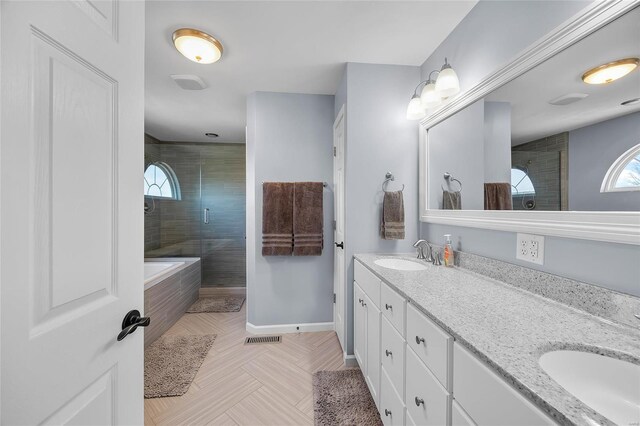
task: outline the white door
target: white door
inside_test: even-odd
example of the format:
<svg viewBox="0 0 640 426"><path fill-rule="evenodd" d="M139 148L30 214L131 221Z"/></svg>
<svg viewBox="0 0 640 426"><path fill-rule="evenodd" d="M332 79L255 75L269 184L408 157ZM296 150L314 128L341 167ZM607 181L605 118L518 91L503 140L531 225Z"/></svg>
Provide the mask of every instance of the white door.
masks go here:
<svg viewBox="0 0 640 426"><path fill-rule="evenodd" d="M28 424L143 424L143 333L139 331L118 342L116 338L126 313L133 309L143 310L143 201L142 197L144 88L144 3L111 0L87 1L1 1L0 6L0 89L1 93L0 138L0 249L1 375L0 422L7 425Z"/></svg>
<svg viewBox="0 0 640 426"><path fill-rule="evenodd" d="M344 199L345 177L345 137L344 130L345 126L344 113L344 104L334 123L334 160L333 164L334 190L334 216L335 220L334 239L336 246L334 252L334 295L335 299L334 310L334 327L343 351L346 353L345 338L345 318L346 314L345 305L345 297L346 279L345 262L344 241L345 231L344 227L345 223Z"/></svg>

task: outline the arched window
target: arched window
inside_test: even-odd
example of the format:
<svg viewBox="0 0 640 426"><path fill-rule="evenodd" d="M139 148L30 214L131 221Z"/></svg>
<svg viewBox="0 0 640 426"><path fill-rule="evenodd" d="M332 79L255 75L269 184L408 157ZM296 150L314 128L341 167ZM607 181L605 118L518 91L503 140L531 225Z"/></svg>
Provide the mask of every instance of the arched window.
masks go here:
<svg viewBox="0 0 640 426"><path fill-rule="evenodd" d="M178 181L176 176L172 169L165 163L160 162L156 162L148 165L144 173L144 194L146 197L165 198L179 200L180 198L180 190Z"/></svg>
<svg viewBox="0 0 640 426"><path fill-rule="evenodd" d="M640 143L627 151L616 160L609 169L604 178L601 188L601 192L611 192L634 191L640 190Z"/></svg>
<svg viewBox="0 0 640 426"><path fill-rule="evenodd" d="M521 195L535 195L535 189L531 180L525 171L519 168L511 168L511 183L513 190L512 192L514 196Z"/></svg>

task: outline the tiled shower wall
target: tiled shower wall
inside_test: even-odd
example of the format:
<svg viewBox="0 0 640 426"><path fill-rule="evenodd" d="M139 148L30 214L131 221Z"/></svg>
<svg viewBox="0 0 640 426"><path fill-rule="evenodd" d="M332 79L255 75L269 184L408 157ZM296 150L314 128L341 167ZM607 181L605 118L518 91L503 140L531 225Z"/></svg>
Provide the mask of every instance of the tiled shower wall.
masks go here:
<svg viewBox="0 0 640 426"><path fill-rule="evenodd" d="M558 134L512 147L512 167L526 168L536 190L535 200L536 204L535 210L550 210L548 211L568 210L568 131ZM521 199L514 196L514 211L523 209ZM531 197L525 196L525 201Z"/></svg>
<svg viewBox="0 0 640 426"><path fill-rule="evenodd" d="M169 165L177 176L181 192L181 200L155 200L156 207L154 212L145 216L145 257L167 257L176 256L201 257L202 286L246 286L245 199L245 144L200 144L159 142L146 135L145 140L145 162L162 161ZM210 208L210 224L203 224L203 208Z"/></svg>

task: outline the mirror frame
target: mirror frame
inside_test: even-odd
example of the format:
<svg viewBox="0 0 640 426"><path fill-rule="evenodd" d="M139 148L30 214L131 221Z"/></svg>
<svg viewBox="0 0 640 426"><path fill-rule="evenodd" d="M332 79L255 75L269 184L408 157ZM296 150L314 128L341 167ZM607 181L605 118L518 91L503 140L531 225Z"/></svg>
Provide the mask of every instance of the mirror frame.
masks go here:
<svg viewBox="0 0 640 426"><path fill-rule="evenodd" d="M419 184L420 222L515 232L522 232L543 235L640 245L640 212L562 211L521 211L449 210L429 209L427 205L428 177L425 169L428 162L428 129L443 121L533 68L638 6L640 1L612 0L591 5L578 14L532 45L503 67L450 101L420 121L419 130L419 155L420 161Z"/></svg>

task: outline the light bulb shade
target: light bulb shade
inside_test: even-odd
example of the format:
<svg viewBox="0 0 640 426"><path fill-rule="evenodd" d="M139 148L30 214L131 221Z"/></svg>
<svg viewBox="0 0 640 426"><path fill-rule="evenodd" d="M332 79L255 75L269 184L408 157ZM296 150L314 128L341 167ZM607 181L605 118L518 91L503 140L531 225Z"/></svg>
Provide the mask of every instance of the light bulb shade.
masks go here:
<svg viewBox="0 0 640 426"><path fill-rule="evenodd" d="M414 94L409 103L407 108L407 112L406 116L408 120L418 120L426 116L424 109L422 105L420 97Z"/></svg>
<svg viewBox="0 0 640 426"><path fill-rule="evenodd" d="M441 96L437 93L436 88L435 81L429 80L422 90L420 98L423 109L433 108L439 106L442 102Z"/></svg>
<svg viewBox="0 0 640 426"><path fill-rule="evenodd" d="M626 75L634 70L638 66L640 59L638 58L626 58L605 64L589 70L583 74L582 79L586 84L604 84L612 82Z"/></svg>
<svg viewBox="0 0 640 426"><path fill-rule="evenodd" d="M460 92L460 88L459 81L457 75L453 69L446 64L445 65L440 72L437 78L435 86L435 91L439 94L441 98L446 98L454 95Z"/></svg>
<svg viewBox="0 0 640 426"><path fill-rule="evenodd" d="M221 43L213 37L208 34L198 30L186 28L182 28L173 33L173 41L176 48L181 54L190 60L202 64L210 64L216 62L221 58L223 51L223 47Z"/></svg>

